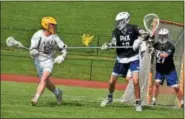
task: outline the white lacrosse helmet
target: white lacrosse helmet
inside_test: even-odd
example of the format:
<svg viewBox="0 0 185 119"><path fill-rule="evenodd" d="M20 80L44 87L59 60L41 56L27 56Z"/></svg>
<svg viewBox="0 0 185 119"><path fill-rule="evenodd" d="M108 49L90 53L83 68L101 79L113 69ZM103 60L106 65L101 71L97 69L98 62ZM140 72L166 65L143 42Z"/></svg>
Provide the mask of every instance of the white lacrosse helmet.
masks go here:
<svg viewBox="0 0 185 119"><path fill-rule="evenodd" d="M116 28L119 28L117 29L122 30L124 27L125 29L125 27L130 21L130 14L127 12L121 12L117 14L115 19L116 23Z"/></svg>
<svg viewBox="0 0 185 119"><path fill-rule="evenodd" d="M158 33L159 37L159 42L161 42L163 44L167 42L168 40L169 34L169 30L165 28L161 28Z"/></svg>

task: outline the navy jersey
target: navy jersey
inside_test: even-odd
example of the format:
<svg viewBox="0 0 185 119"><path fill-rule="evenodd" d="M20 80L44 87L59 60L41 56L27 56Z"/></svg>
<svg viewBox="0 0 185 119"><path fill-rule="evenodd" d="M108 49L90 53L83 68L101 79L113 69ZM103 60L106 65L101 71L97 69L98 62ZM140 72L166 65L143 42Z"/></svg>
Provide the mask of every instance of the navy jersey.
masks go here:
<svg viewBox="0 0 185 119"><path fill-rule="evenodd" d="M156 56L156 71L163 74L168 74L173 70L175 69L174 61L173 59L173 55L175 51L175 48L173 44L169 42L168 42L164 44L159 43L161 42L157 42L152 46L157 50L158 50L162 52L168 53L169 55L168 57L164 58L162 58L158 56Z"/></svg>
<svg viewBox="0 0 185 119"><path fill-rule="evenodd" d="M134 42L138 37L140 35L139 32L140 29L139 28L137 25L128 24L125 29L124 29L121 31L116 28L116 30L115 28L112 34L112 43L117 46L132 46ZM129 58L138 54L138 50L136 51L133 50L133 48L117 48L116 51L118 57L123 58Z"/></svg>

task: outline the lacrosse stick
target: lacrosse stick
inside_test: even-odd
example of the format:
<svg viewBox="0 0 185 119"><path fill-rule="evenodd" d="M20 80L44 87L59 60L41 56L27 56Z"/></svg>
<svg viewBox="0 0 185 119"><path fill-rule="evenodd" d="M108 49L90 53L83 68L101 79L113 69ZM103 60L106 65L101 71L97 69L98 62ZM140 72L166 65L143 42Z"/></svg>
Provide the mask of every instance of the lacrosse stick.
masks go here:
<svg viewBox="0 0 185 119"><path fill-rule="evenodd" d="M151 36L155 35L155 33L159 25L160 21L159 17L155 14L154 13L150 13L146 15L145 15L143 20L144 26L148 32L149 32Z"/></svg>
<svg viewBox="0 0 185 119"><path fill-rule="evenodd" d="M100 48L101 50L101 46L93 46L91 47L67 47L67 49L99 49ZM132 48L132 46L111 46L108 48Z"/></svg>
<svg viewBox="0 0 185 119"><path fill-rule="evenodd" d="M82 37L82 43L87 47L67 47L67 49L98 49L102 47L100 46L95 46L89 47L89 44L93 41L94 35L87 34L83 34ZM111 46L108 48L133 48L130 46Z"/></svg>
<svg viewBox="0 0 185 119"><path fill-rule="evenodd" d="M27 50L29 50L29 48L25 47L22 43L16 40L15 39L12 35L10 38L9 36L6 40L6 42L7 46L12 47L14 46L19 48L23 48ZM92 39L94 36L87 35L83 35L82 42L87 46L89 46L89 44L92 40ZM86 47L84 46L85 47L81 46L83 47L79 46L78 48L78 46L76 47L70 46L72 47L67 47L67 49L94 49L101 48L101 46ZM109 48L133 48L130 46L112 46Z"/></svg>
<svg viewBox="0 0 185 119"><path fill-rule="evenodd" d="M15 46L19 48L24 48L24 49L28 50L30 49L24 46L23 45L22 43L14 39L15 38L11 36L12 37L8 37L6 40L6 44L8 44L6 45L10 47Z"/></svg>
<svg viewBox="0 0 185 119"><path fill-rule="evenodd" d="M31 50L30 49L26 47L20 42L16 40L15 39L12 35L10 38L9 36L6 40L6 42L7 46L12 47L14 46L19 48L23 48L27 50ZM39 54L47 58L50 58L46 56L47 55L41 54L39 51ZM55 62L54 61L54 63L55 63Z"/></svg>
<svg viewBox="0 0 185 119"><path fill-rule="evenodd" d="M155 14L154 13L150 13L146 15L145 15L143 19L144 26L145 28L149 33L151 37L154 37L157 30L159 26L160 21L159 17ZM151 48L153 45L153 39L149 39L148 45L148 49L150 50L148 50L150 54L150 64L149 68L150 66L150 71L148 75L149 75L148 83L147 92L147 104L150 104L152 95L151 96L153 83L152 80L153 82L153 67L152 67L154 63L154 56L153 52L152 54L153 50L151 50Z"/></svg>

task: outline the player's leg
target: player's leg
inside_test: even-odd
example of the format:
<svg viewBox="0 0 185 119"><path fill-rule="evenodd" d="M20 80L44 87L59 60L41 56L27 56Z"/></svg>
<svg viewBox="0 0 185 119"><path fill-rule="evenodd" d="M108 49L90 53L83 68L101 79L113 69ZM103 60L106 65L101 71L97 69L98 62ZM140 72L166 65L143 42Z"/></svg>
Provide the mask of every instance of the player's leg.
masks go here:
<svg viewBox="0 0 185 119"><path fill-rule="evenodd" d="M126 78L127 86L129 82L131 79L132 81L132 74L130 68L127 73Z"/></svg>
<svg viewBox="0 0 185 119"><path fill-rule="evenodd" d="M37 88L37 90L34 97L31 101L31 102L33 106L36 105L39 98L41 96L45 89L46 85L46 81L49 76L50 76L51 72L47 71L44 71L40 80L40 82Z"/></svg>
<svg viewBox="0 0 185 119"><path fill-rule="evenodd" d="M136 100L136 111L142 111L141 101L140 96L140 92L139 77L139 60L137 60L130 63L130 69L132 73L132 78L134 86L134 92Z"/></svg>
<svg viewBox="0 0 185 119"><path fill-rule="evenodd" d="M35 94L35 95L31 101L31 102L33 106L36 105L39 98L41 96L45 89L47 80L51 74L53 66L52 60L41 61L35 60L35 64L38 74L40 78L40 80L39 84L37 88L37 90Z"/></svg>
<svg viewBox="0 0 185 119"><path fill-rule="evenodd" d="M126 74L128 70L128 66L127 65L127 69L124 68L124 64L118 63L116 60L116 63L115 63L113 71L110 77L109 84L109 92L107 98L105 99L101 102L101 106L103 107L112 102L113 100L113 94L115 89L115 85L118 77L122 75L122 71L127 70L126 71L125 74Z"/></svg>
<svg viewBox="0 0 185 119"><path fill-rule="evenodd" d="M62 100L62 91L58 88L56 88L56 87L52 81L50 80L50 76L46 81L46 87L52 92L53 92L57 100L57 104L61 104Z"/></svg>
<svg viewBox="0 0 185 119"><path fill-rule="evenodd" d="M55 92L53 91L57 88L56 87L52 81L51 82L50 77L48 77L48 79L46 81L46 86L51 92Z"/></svg>
<svg viewBox="0 0 185 119"><path fill-rule="evenodd" d="M101 103L101 107L103 107L112 102L113 100L113 95L115 88L115 86L118 76L116 76L112 74L110 77L109 84L109 92L107 98L102 101Z"/></svg>
<svg viewBox="0 0 185 119"><path fill-rule="evenodd" d="M120 102L123 103L126 101L130 101L130 96L125 96L129 94L129 95L134 93L134 90L132 78L132 74L130 70L130 68L127 73L126 78L122 77L125 79L126 79L126 83L127 83L126 89L123 90L123 94L120 98Z"/></svg>
<svg viewBox="0 0 185 119"><path fill-rule="evenodd" d="M152 105L156 105L156 100L159 93L159 89L160 85L162 85L164 81L164 77L165 78L161 73L157 72L156 71L155 82L153 86L153 90L151 91L153 91L152 96Z"/></svg>
<svg viewBox="0 0 185 119"><path fill-rule="evenodd" d="M171 87L175 90L176 94L176 95L178 99L181 104L181 107L184 107L183 94L180 90L178 83L178 79L176 70L172 70L174 71L170 72L170 74L166 75L165 76L167 80L167 85Z"/></svg>
<svg viewBox="0 0 185 119"><path fill-rule="evenodd" d="M181 108L184 108L184 105L183 94L180 90L179 85L178 87L174 87L174 89L176 93L176 95L181 105Z"/></svg>
<svg viewBox="0 0 185 119"><path fill-rule="evenodd" d="M153 92L152 105L156 105L156 101L159 91L160 82L155 82L153 86Z"/></svg>

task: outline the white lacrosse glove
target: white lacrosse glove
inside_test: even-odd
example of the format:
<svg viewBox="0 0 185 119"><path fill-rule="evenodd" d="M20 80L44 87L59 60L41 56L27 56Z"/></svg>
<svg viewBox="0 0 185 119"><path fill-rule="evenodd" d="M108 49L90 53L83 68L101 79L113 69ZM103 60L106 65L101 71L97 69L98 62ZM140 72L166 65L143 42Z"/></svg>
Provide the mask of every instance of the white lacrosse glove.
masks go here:
<svg viewBox="0 0 185 119"><path fill-rule="evenodd" d="M34 49L33 48L30 52L30 55L33 57L35 57L39 55L39 54L38 50Z"/></svg>
<svg viewBox="0 0 185 119"><path fill-rule="evenodd" d="M108 50L110 47L110 45L106 42L102 45L101 50Z"/></svg>
<svg viewBox="0 0 185 119"><path fill-rule="evenodd" d="M141 37L145 38L142 40L148 40L150 36L150 33L146 31L142 30L140 30L139 33L141 36Z"/></svg>
<svg viewBox="0 0 185 119"><path fill-rule="evenodd" d="M54 61L54 62L59 64L63 62L64 60L64 56L62 55L60 55L56 57Z"/></svg>
<svg viewBox="0 0 185 119"><path fill-rule="evenodd" d="M139 38L135 40L133 44L133 49L134 51L138 49L143 41L144 41L144 38L142 37L137 37Z"/></svg>

